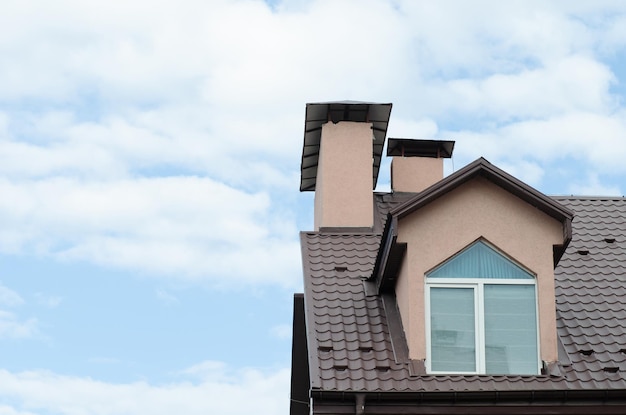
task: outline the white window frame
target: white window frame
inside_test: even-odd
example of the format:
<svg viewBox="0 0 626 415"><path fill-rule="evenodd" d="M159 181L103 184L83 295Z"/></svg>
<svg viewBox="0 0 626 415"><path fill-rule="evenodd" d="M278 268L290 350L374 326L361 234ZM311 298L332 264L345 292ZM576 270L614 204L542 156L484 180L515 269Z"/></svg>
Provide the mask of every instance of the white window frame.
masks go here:
<svg viewBox="0 0 626 415"><path fill-rule="evenodd" d="M484 323L485 319L484 308L484 285L530 285L534 286L535 296L535 311L537 335L537 374L539 374L541 369L540 346L540 340L538 298L536 278L530 279L509 279L487 278L431 278L425 277L425 301L426 335L427 348L426 369L429 374L486 374L485 341L485 330ZM431 367L431 323L430 290L434 288L469 288L474 290L475 335L476 360L475 364L476 372L465 372L433 371Z"/></svg>

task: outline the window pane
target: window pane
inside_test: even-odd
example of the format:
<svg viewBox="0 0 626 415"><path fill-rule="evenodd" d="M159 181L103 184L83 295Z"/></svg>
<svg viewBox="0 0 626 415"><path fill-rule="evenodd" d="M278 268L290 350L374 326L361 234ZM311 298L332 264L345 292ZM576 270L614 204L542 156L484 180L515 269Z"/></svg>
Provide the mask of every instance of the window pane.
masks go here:
<svg viewBox="0 0 626 415"><path fill-rule="evenodd" d="M508 279L533 279L532 275L486 244L482 241L478 241L446 262L442 265L431 272L428 276L430 278L485 278Z"/></svg>
<svg viewBox="0 0 626 415"><path fill-rule="evenodd" d="M534 285L484 285L484 305L486 374L538 374L537 330L535 290Z"/></svg>
<svg viewBox="0 0 626 415"><path fill-rule="evenodd" d="M465 372L476 372L475 341L474 288L445 288L431 287L430 292L430 302L431 312L430 316L431 332L431 370L436 371Z"/></svg>

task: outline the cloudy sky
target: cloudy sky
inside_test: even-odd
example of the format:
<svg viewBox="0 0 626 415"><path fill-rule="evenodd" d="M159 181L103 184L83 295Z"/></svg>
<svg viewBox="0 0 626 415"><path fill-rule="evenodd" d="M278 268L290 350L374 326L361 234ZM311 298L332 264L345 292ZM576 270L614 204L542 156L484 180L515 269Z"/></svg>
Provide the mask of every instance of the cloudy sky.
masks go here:
<svg viewBox="0 0 626 415"><path fill-rule="evenodd" d="M287 414L289 394L290 334L293 293L302 289L298 231L312 229L312 195L298 193L305 103L346 99L393 103L388 137L456 139L455 157L445 165L448 173L481 156L547 194L624 195L626 188L626 3L618 0L558 1L274 0L193 0L165 1L3 0L0 9L0 415L53 414ZM382 168L378 189L389 189L388 162Z"/></svg>

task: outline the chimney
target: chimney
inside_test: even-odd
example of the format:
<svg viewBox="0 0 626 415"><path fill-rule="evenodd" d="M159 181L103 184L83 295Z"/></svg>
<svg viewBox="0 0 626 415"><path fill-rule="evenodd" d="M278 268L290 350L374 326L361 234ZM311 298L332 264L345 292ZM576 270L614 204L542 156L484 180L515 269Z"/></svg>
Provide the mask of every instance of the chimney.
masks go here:
<svg viewBox="0 0 626 415"><path fill-rule="evenodd" d="M392 156L391 171L391 186L393 192L420 192L439 181L443 179L443 158L451 158L455 141L423 140L390 138L388 143L387 156Z"/></svg>
<svg viewBox="0 0 626 415"><path fill-rule="evenodd" d="M315 191L315 200L314 227L316 231L328 228L354 228L371 229L373 225L373 197L372 192L376 185L391 108L391 104L370 103L349 101L342 102L310 103L306 105L304 142L301 169L301 191Z"/></svg>

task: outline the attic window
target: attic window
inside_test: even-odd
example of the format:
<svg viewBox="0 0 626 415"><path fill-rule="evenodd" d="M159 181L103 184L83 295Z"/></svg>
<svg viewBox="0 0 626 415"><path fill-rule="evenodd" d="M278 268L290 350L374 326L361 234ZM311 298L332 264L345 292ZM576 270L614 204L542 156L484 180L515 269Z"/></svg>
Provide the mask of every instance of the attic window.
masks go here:
<svg viewBox="0 0 626 415"><path fill-rule="evenodd" d="M539 373L538 334L536 288L536 281L533 275L483 241L477 241L426 275L428 349L427 368L430 373L488 374L511 374L522 375Z"/></svg>

